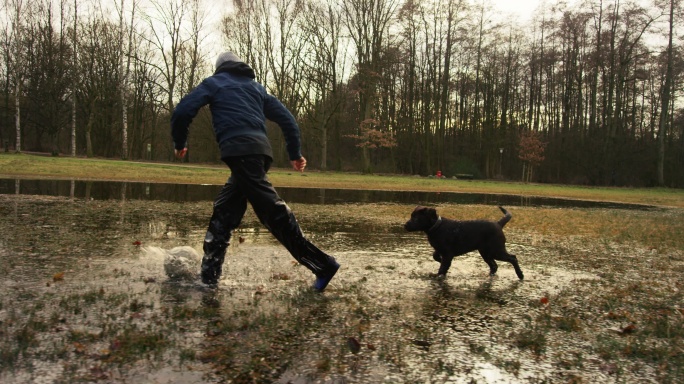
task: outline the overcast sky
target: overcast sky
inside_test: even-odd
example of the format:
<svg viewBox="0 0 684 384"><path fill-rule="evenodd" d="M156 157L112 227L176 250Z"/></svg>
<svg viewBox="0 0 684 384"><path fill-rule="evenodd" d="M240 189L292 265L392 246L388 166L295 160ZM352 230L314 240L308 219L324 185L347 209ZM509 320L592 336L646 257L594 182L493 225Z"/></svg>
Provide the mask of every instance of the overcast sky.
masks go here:
<svg viewBox="0 0 684 384"><path fill-rule="evenodd" d="M494 8L517 17L520 21L528 20L531 19L533 14L537 9L540 4L544 4L547 9L558 3L558 0L489 0L493 4ZM577 0L566 0L565 3L569 5L575 4Z"/></svg>
<svg viewBox="0 0 684 384"><path fill-rule="evenodd" d="M519 16L520 19L528 19L533 11L536 9L540 0L491 0L495 8L500 10L504 12Z"/></svg>

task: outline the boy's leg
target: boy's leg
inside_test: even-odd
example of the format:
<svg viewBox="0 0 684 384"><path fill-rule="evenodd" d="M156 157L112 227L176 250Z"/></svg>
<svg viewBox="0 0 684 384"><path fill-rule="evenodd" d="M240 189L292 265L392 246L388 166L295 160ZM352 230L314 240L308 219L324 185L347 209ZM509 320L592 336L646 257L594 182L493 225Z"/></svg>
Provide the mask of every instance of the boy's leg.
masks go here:
<svg viewBox="0 0 684 384"><path fill-rule="evenodd" d="M286 248L294 257L298 261L309 269L319 278L327 279L326 284L337 271L339 265L334 258L328 255L305 238L293 213L284 201L279 200L271 207L271 211L263 218L258 214L259 218L269 230ZM321 290L326 287L317 288Z"/></svg>
<svg viewBox="0 0 684 384"><path fill-rule="evenodd" d="M326 280L318 289L322 291L340 266L335 259L322 251L304 237L295 216L287 205L279 196L271 184L267 179L266 174L270 165L270 158L260 156L246 156L225 160L232 171L232 176L235 180L235 184L248 199L259 219L269 230L286 248L296 260L308 268L319 278Z"/></svg>
<svg viewBox="0 0 684 384"><path fill-rule="evenodd" d="M247 200L241 192L235 185L231 176L226 183L215 200L213 207L213 211L203 245L204 255L202 260L201 275L202 282L206 284L217 284L222 272L222 266L231 236L233 230L238 227L245 213L246 209Z"/></svg>

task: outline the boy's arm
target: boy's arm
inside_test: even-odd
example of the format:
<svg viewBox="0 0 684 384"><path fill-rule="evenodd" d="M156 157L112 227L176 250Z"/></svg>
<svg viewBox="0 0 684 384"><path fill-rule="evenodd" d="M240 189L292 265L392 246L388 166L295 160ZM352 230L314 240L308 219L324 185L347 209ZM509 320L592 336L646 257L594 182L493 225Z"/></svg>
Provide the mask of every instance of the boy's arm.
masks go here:
<svg viewBox="0 0 684 384"><path fill-rule="evenodd" d="M292 161L299 160L302 158L301 151L300 130L294 117L286 107L275 97L267 94L264 103L264 114L266 118L278 124L282 131L286 142L286 146L289 158Z"/></svg>
<svg viewBox="0 0 684 384"><path fill-rule="evenodd" d="M187 150L187 139L189 132L189 127L192 121L197 114L200 108L209 103L211 93L208 81L205 80L188 94L176 105L171 118L171 133L176 157L182 158ZM181 150L184 153L179 157Z"/></svg>

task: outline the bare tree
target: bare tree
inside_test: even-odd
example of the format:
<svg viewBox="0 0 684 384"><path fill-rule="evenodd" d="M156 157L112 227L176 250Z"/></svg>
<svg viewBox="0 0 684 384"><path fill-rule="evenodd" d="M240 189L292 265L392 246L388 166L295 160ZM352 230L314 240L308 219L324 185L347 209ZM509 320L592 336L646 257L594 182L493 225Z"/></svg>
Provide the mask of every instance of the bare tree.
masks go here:
<svg viewBox="0 0 684 384"><path fill-rule="evenodd" d="M73 19L72 42L73 53L71 66L72 80L71 98L72 104L72 116L71 139L71 156L76 157L76 137L77 115L77 98L78 66L78 33L77 35L78 27L78 0L74 0L73 7Z"/></svg>
<svg viewBox="0 0 684 384"><path fill-rule="evenodd" d="M673 46L674 12L678 1L674 0L669 0L669 7L668 38L668 45L666 51L666 67L664 84L661 91L661 105L657 136L658 140L657 173L657 181L659 186L665 186L665 174L664 170L665 156L665 139L667 128L672 89L673 77L674 70Z"/></svg>
<svg viewBox="0 0 684 384"><path fill-rule="evenodd" d="M320 144L320 168L325 171L328 167L328 150L329 134L331 127L337 123L337 117L345 99L340 84L345 74L344 57L344 51L342 45L342 17L339 7L333 2L322 3L312 2L307 3L305 16L300 23L308 46L307 53L303 58L306 74L304 78L310 92L309 97L303 97L308 103L308 117L318 135L317 139Z"/></svg>
<svg viewBox="0 0 684 384"><path fill-rule="evenodd" d="M399 5L397 0L343 0L342 7L345 25L356 47L358 94L358 135L362 134L362 127L366 127L370 121L376 121L373 109L377 102L376 88L382 68L381 61L384 49L390 38L390 23L394 18ZM370 172L370 158L367 146L362 146L363 164L363 172Z"/></svg>
<svg viewBox="0 0 684 384"><path fill-rule="evenodd" d="M456 1L448 1L445 10L446 15L445 47L442 56L443 63L439 89L440 96L438 109L439 113L438 136L444 137L446 133L448 112L450 109L450 103L452 68L452 58L455 45L457 41L457 30L459 23L464 19L462 12L465 6L462 0ZM437 140L438 154L437 165L438 169L442 169L445 164L443 155L444 149L444 140Z"/></svg>
<svg viewBox="0 0 684 384"><path fill-rule="evenodd" d="M84 137L87 157L97 154L103 156L120 155L121 151L119 131L111 129L120 121L120 95L119 90L120 84L118 76L120 65L119 24L107 19L108 10L96 8L84 15L86 19L81 26L79 40L79 69L82 80L79 88L80 112L85 123Z"/></svg>
<svg viewBox="0 0 684 384"><path fill-rule="evenodd" d="M190 19L190 30L189 45L185 52L185 58L187 70L184 77L186 83L185 92L188 92L197 85L199 75L199 71L206 59L206 55L203 53L202 48L206 35L204 31L207 18L207 12L201 5L200 0L191 0Z"/></svg>
<svg viewBox="0 0 684 384"><path fill-rule="evenodd" d="M62 134L69 124L69 112L71 107L67 101L72 84L71 77L71 64L72 57L69 37L66 31L69 24L66 0L60 0L57 5L50 1L39 2L33 14L35 20L26 26L31 29L24 43L25 60L23 64L26 68L25 95L25 104L22 108L26 111L24 133L31 132L31 143L39 150L43 150L44 145L49 145L53 154L59 154L62 141Z"/></svg>
<svg viewBox="0 0 684 384"><path fill-rule="evenodd" d="M234 11L223 18L222 23L222 35L226 45L253 68L257 76L264 85L268 85L269 75L268 55L272 48L270 28L269 0L251 0L249 1L234 1Z"/></svg>
<svg viewBox="0 0 684 384"><path fill-rule="evenodd" d="M164 80L164 84L159 84L166 92L166 106L169 113L173 111L175 98L178 96L176 87L179 80L182 69L180 65L182 60L183 50L189 38L183 30L190 9L187 0L172 0L165 2L158 0L151 0L152 8L144 15L149 28L149 35L144 36L160 55L161 65L152 62L146 63L157 69Z"/></svg>

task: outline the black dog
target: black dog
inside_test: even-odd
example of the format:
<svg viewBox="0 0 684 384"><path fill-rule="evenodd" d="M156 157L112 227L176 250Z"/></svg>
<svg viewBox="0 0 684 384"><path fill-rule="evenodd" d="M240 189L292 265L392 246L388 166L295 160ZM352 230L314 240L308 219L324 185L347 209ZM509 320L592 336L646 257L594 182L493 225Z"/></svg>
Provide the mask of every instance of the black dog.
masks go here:
<svg viewBox="0 0 684 384"><path fill-rule="evenodd" d="M490 275L495 275L498 268L496 260L508 262L512 264L519 279L523 280L524 276L518 264L516 256L508 253L505 247L505 236L503 232L503 227L513 216L501 206L500 210L504 213L504 217L497 222L482 220L460 221L452 220L440 217L434 208L419 206L413 210L410 220L405 225L406 231L424 231L427 235L429 243L434 249L433 258L441 264L437 275L443 276L447 273L455 256L459 256L477 249L490 269Z"/></svg>

